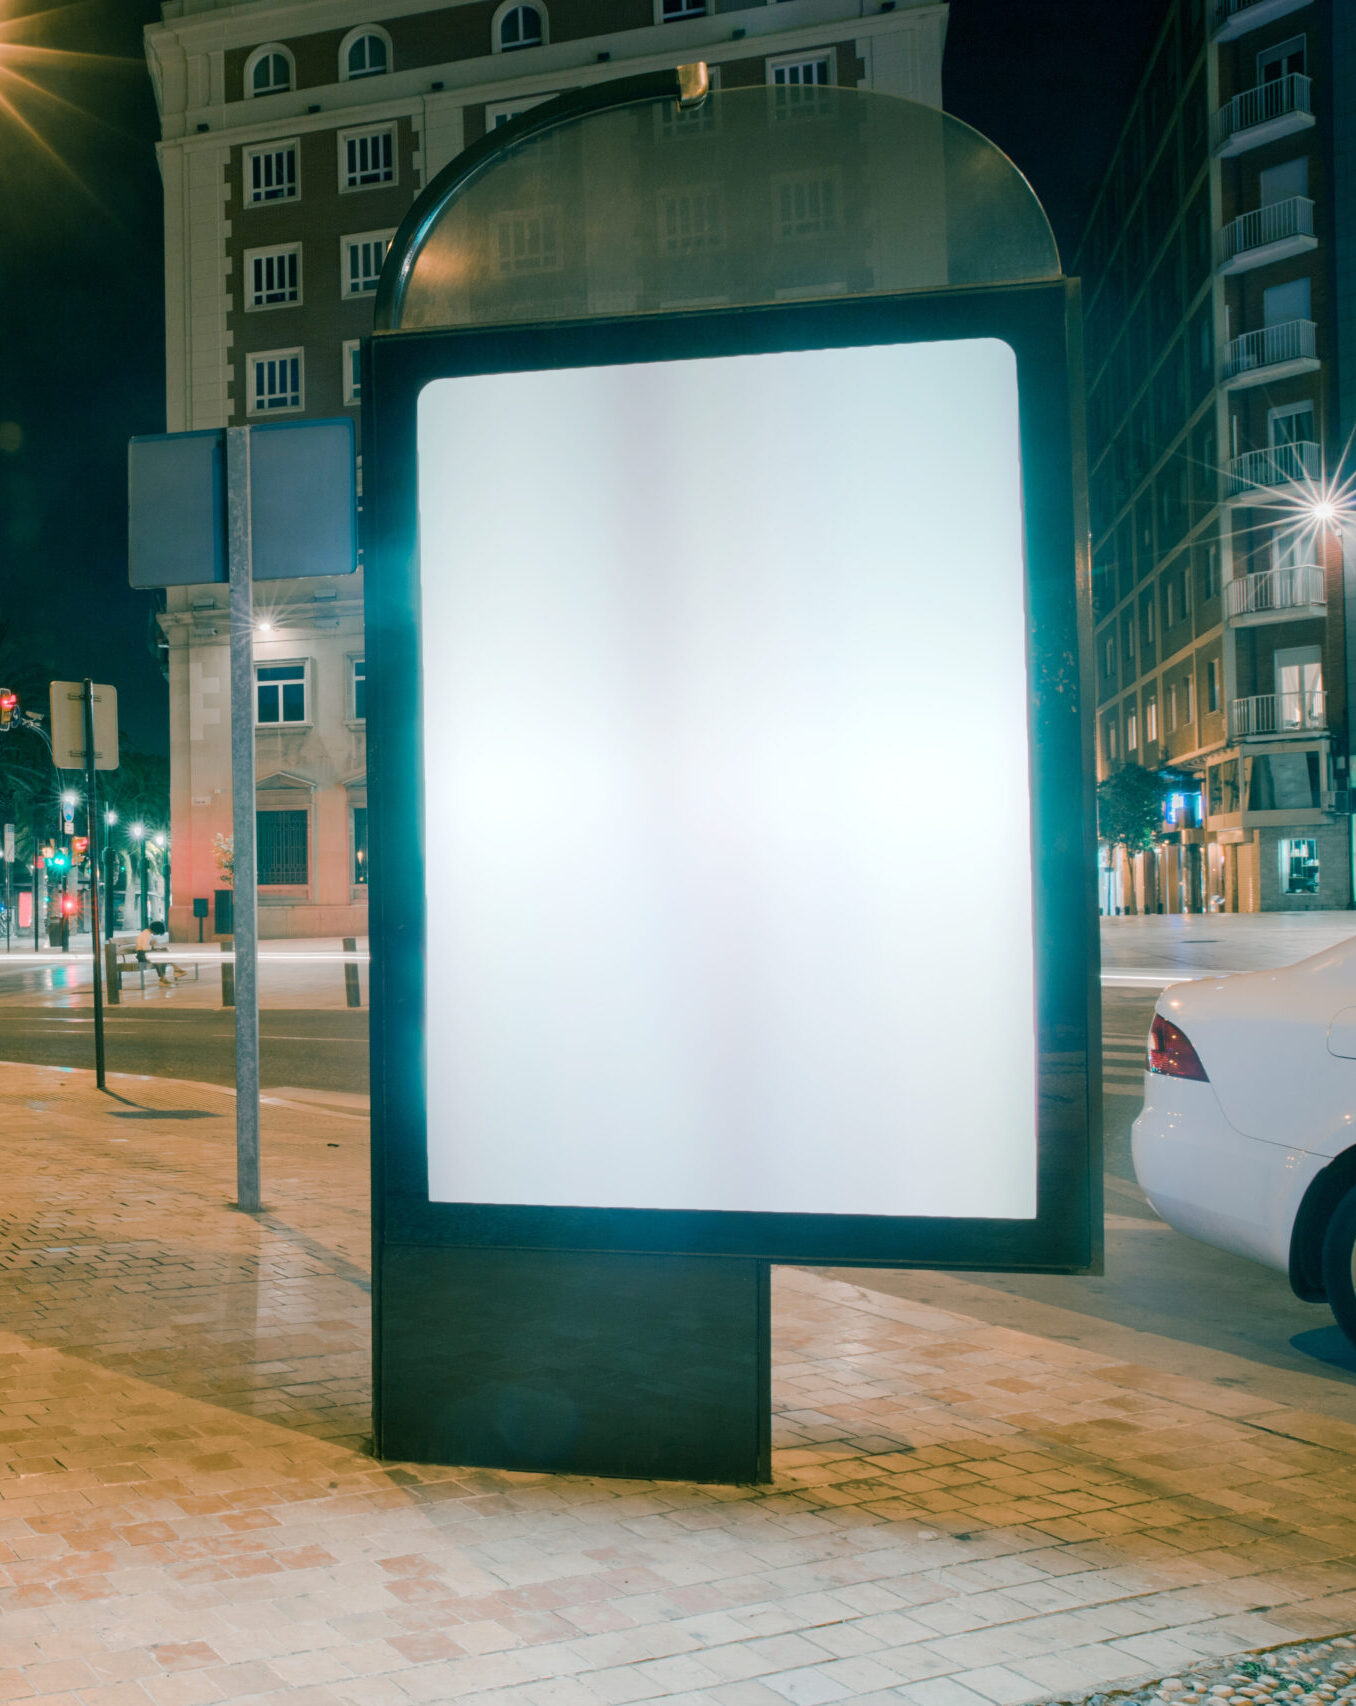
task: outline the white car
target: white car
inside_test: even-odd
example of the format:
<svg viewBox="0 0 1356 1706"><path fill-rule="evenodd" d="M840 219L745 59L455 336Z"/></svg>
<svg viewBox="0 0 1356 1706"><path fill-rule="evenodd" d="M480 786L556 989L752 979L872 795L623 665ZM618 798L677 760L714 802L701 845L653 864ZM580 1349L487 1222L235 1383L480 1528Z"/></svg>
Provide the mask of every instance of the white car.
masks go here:
<svg viewBox="0 0 1356 1706"><path fill-rule="evenodd" d="M1144 1107L1133 1127L1133 1161L1139 1182L1159 1216L1182 1233L1287 1273L1294 1293L1307 1302L1328 1302L1346 1336L1356 1342L1356 948L1355 937L1289 967L1172 985L1158 999L1150 1035Z"/></svg>

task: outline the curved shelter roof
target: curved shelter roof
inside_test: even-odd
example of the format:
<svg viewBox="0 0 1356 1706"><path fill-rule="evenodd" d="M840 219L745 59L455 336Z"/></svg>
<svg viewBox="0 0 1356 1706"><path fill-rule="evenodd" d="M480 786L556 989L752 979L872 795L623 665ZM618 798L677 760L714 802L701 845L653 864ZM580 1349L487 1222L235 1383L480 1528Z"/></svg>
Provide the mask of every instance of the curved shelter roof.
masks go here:
<svg viewBox="0 0 1356 1706"><path fill-rule="evenodd" d="M378 333L565 320L1050 280L1061 276L1059 254L1045 213L1026 179L999 149L970 126L929 106L870 91L810 85L707 90L705 66L614 82L541 103L454 158L420 197L396 235L375 306Z"/></svg>

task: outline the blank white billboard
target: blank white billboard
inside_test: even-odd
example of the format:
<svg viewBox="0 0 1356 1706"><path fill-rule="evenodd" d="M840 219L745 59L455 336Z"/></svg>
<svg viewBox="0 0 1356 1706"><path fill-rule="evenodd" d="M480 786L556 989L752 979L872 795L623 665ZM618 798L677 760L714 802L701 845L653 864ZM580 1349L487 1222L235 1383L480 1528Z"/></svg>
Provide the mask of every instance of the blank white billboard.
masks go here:
<svg viewBox="0 0 1356 1706"><path fill-rule="evenodd" d="M427 1101L430 1198L441 1202L1030 1219L1036 1208L1035 1034L1026 644L1016 361L1006 343L981 339L439 379L421 393L418 426L427 933Z"/></svg>

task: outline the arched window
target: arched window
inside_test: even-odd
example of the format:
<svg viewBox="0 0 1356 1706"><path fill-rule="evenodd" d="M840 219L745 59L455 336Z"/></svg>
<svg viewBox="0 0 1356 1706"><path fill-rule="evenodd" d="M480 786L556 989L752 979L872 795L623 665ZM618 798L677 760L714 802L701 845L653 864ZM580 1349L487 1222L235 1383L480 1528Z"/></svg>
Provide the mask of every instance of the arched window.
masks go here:
<svg viewBox="0 0 1356 1706"><path fill-rule="evenodd" d="M342 79L349 80L382 74L390 71L392 59L390 39L385 32L372 26L363 26L345 38L340 50L340 74Z"/></svg>
<svg viewBox="0 0 1356 1706"><path fill-rule="evenodd" d="M256 49L245 63L244 88L247 97L263 96L291 90L294 85L294 67L291 53L280 44L272 43Z"/></svg>
<svg viewBox="0 0 1356 1706"><path fill-rule="evenodd" d="M543 10L535 5L522 4L509 6L498 19L497 49L504 52L542 45L545 39L545 18Z"/></svg>

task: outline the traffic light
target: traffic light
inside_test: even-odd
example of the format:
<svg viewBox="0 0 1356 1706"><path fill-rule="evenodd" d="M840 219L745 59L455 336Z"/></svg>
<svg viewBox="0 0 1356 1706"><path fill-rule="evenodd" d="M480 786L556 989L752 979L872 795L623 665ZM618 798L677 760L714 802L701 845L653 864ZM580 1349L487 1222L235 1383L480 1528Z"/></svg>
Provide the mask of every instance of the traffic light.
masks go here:
<svg viewBox="0 0 1356 1706"><path fill-rule="evenodd" d="M88 855L89 845L89 838L85 836L76 836L72 838L70 851L75 862L82 863Z"/></svg>
<svg viewBox="0 0 1356 1706"><path fill-rule="evenodd" d="M78 904L77 898L72 895L63 895L61 903L61 912L68 917L74 915L77 910Z"/></svg>
<svg viewBox="0 0 1356 1706"><path fill-rule="evenodd" d="M0 729L5 729L9 727L18 706L18 695L8 688L0 688Z"/></svg>
<svg viewBox="0 0 1356 1706"><path fill-rule="evenodd" d="M49 872L63 875L70 870L71 858L69 851L61 846L51 850L46 856L46 867Z"/></svg>

